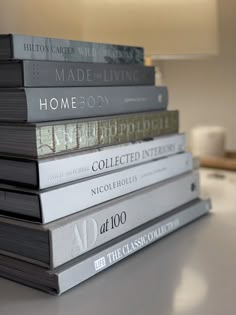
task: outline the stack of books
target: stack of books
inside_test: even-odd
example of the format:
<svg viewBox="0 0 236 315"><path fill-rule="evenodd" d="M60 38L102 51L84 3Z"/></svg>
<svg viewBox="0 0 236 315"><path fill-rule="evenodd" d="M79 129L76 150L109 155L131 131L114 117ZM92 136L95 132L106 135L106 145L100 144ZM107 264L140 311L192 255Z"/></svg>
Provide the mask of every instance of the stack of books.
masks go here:
<svg viewBox="0 0 236 315"><path fill-rule="evenodd" d="M142 48L16 35L0 35L0 42L0 182L0 275L53 294L60 294L161 238L207 213L211 207L210 201L200 199L199 174L193 168L192 155L185 151L185 135L178 133L178 111L167 111L168 94L167 87L154 85L154 67L144 67L144 52Z"/></svg>

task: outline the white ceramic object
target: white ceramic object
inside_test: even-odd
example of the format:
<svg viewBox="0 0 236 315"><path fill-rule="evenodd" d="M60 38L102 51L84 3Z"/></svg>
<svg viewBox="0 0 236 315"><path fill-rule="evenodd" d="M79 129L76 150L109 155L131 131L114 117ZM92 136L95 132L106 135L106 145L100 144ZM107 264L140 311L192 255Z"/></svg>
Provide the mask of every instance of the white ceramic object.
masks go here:
<svg viewBox="0 0 236 315"><path fill-rule="evenodd" d="M194 127L191 132L191 148L193 155L200 157L208 156L223 157L225 153L225 147L226 133L225 128L224 128L220 126L197 126L199 127Z"/></svg>

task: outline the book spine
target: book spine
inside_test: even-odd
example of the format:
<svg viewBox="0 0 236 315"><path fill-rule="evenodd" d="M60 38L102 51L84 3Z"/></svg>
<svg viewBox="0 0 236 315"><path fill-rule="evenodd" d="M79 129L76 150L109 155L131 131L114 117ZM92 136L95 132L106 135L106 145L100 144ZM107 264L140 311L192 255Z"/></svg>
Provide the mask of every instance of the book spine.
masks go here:
<svg viewBox="0 0 236 315"><path fill-rule="evenodd" d="M106 63L129 64L144 64L144 52L143 48L139 47L126 46L107 44L92 43L80 41L50 38L19 35L12 35L13 60L14 59L61 61L73 61L93 63Z"/></svg>
<svg viewBox="0 0 236 315"><path fill-rule="evenodd" d="M52 159L42 160L38 162L38 166L39 188L42 189L73 181L93 176L120 169L125 167L132 166L145 162L183 152L185 150L186 138L184 134L178 134L157 138L153 140L127 144L103 148L98 150L79 153L79 154L67 156L56 159Z"/></svg>
<svg viewBox="0 0 236 315"><path fill-rule="evenodd" d="M97 208L96 212L81 217L72 222L67 223L54 229L50 230L51 240L50 242L51 246L51 264L50 268L55 268L81 255L147 222L199 197L199 175L195 172L193 173L184 175L175 179L156 186L141 193L133 195L115 202Z"/></svg>
<svg viewBox="0 0 236 315"><path fill-rule="evenodd" d="M60 153L72 152L99 147L114 145L145 139L148 139L159 136L178 132L179 126L179 120L178 111L159 111L155 112L124 115L116 117L109 117L105 119L97 119L85 121L73 121L47 125L37 125L36 130L36 134L37 156L40 157L54 155Z"/></svg>
<svg viewBox="0 0 236 315"><path fill-rule="evenodd" d="M0 35L0 60L8 60L11 56L11 40L9 36L7 35Z"/></svg>
<svg viewBox="0 0 236 315"><path fill-rule="evenodd" d="M54 87L58 86L62 87L71 86L119 86L142 85L155 85L155 78L154 67L146 67L138 65L130 65L94 64L67 62L27 61L23 61L23 65L24 87Z"/></svg>
<svg viewBox="0 0 236 315"><path fill-rule="evenodd" d="M157 183L191 170L192 168L192 156L189 152L180 154L144 164L101 176L82 181L66 186L43 192L40 194L42 222L46 223L66 216L118 197ZM58 211L55 211L55 206Z"/></svg>
<svg viewBox="0 0 236 315"><path fill-rule="evenodd" d="M86 87L46 88L25 88L27 104L27 122L34 122L58 120L90 117L105 116L147 111L152 110L165 110L168 102L168 95L167 88L163 86L159 87L151 86L135 86L131 87Z"/></svg>
<svg viewBox="0 0 236 315"><path fill-rule="evenodd" d="M61 294L66 291L88 279L118 262L126 258L140 250L164 237L206 214L210 211L211 205L209 200L202 200L183 206L178 212L171 215L164 219L154 222L146 228L139 229L125 238L117 242L115 242L106 248L82 261L70 268L61 272L56 273L58 278L58 294Z"/></svg>

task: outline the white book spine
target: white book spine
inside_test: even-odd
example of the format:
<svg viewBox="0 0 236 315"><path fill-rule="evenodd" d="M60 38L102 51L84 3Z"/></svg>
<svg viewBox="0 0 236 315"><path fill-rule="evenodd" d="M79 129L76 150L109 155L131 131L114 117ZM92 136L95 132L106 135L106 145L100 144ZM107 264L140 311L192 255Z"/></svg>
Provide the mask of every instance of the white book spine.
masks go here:
<svg viewBox="0 0 236 315"><path fill-rule="evenodd" d="M149 245L155 242L169 234L202 216L208 213L211 207L211 204L209 200L201 200L185 207L180 211L172 215L167 218L157 222L146 228L142 229L137 232L118 242L85 259L60 272L56 273L58 280L58 285L57 294L61 294L102 271Z"/></svg>
<svg viewBox="0 0 236 315"><path fill-rule="evenodd" d="M200 192L199 185L199 174L195 171L175 178L174 180L170 180L155 186L139 194L136 194L108 204L102 207L102 205L90 214L81 216L77 219L57 226L51 229L49 227L51 238L50 242L51 264L50 268L55 268L73 259L78 256L99 246L133 229L190 201L199 197Z"/></svg>
<svg viewBox="0 0 236 315"><path fill-rule="evenodd" d="M42 189L73 181L112 171L123 168L128 166L132 166L159 158L165 157L169 155L173 155L184 151L186 144L186 138L184 134L177 134L169 136L165 136L152 140L133 143L117 146L107 147L84 153L69 155L52 159L48 159L39 161L39 188Z"/></svg>
<svg viewBox="0 0 236 315"><path fill-rule="evenodd" d="M66 216L75 213L93 206L129 193L170 178L192 170L192 157L191 153L184 153L143 164L133 167L112 173L82 181L66 186L40 193L42 222L47 223Z"/></svg>

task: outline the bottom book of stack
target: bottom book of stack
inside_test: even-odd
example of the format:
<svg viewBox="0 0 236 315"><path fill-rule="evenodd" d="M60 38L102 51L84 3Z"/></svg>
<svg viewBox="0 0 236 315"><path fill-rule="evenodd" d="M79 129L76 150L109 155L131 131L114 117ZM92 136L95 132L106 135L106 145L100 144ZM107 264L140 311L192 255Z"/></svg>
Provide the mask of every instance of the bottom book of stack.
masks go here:
<svg viewBox="0 0 236 315"><path fill-rule="evenodd" d="M195 199L183 205L165 213L146 223L124 234L77 257L58 267L49 269L45 267L35 264L23 259L17 259L16 256L4 255L0 255L0 276L19 282L24 284L47 292L52 294L59 295L79 284L116 263L122 260L169 234L191 222L208 213L211 207L210 200L203 200L195 197ZM155 201L158 205L158 200Z"/></svg>

